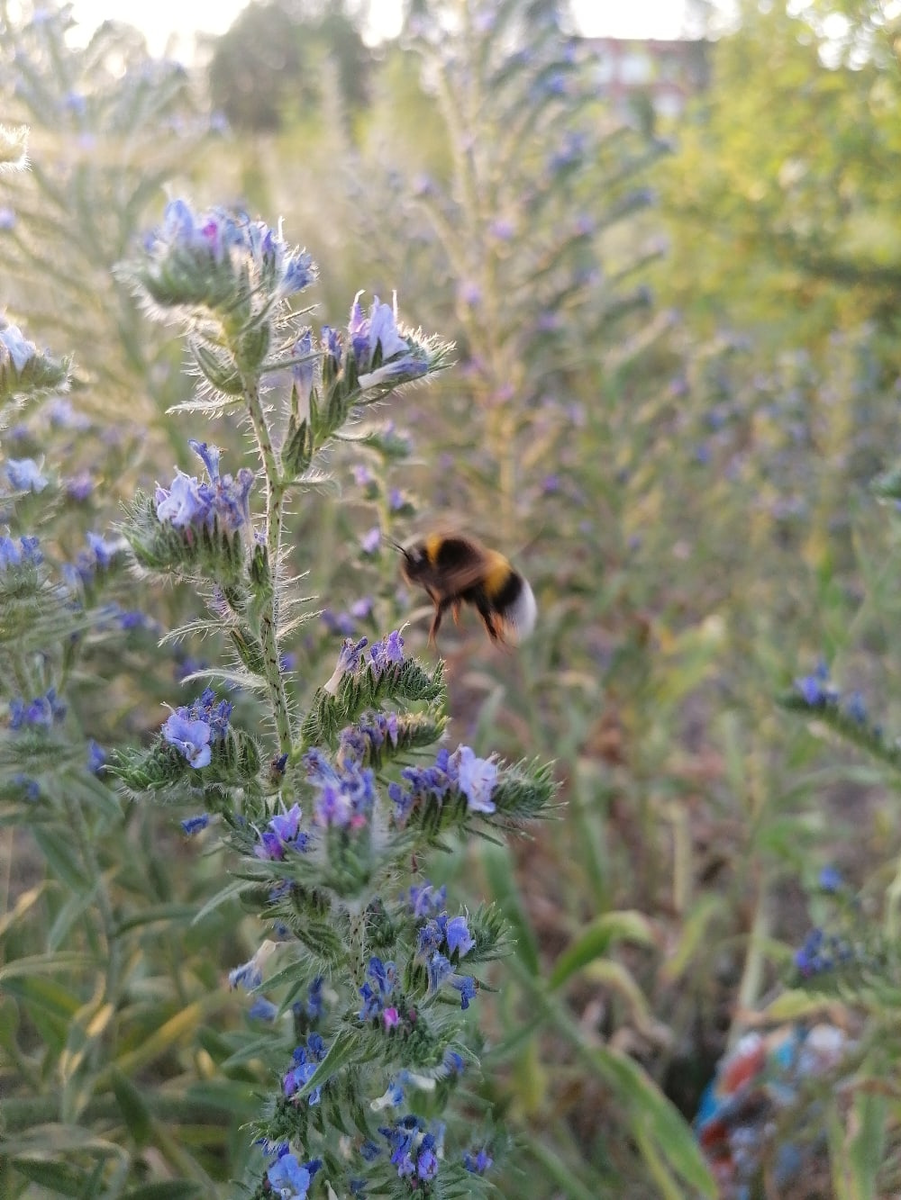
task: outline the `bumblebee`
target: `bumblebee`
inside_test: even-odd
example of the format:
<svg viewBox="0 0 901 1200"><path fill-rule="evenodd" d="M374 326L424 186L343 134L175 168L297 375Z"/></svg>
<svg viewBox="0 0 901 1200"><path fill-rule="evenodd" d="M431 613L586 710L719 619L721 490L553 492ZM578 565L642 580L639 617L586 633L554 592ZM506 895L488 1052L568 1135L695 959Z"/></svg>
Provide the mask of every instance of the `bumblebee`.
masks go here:
<svg viewBox="0 0 901 1200"><path fill-rule="evenodd" d="M436 608L429 634L429 644L434 645L444 614L451 608L456 624L462 604L472 605L477 611L492 642L516 644L529 635L534 627L537 614L536 602L530 585L502 554L486 547L473 538L458 534L434 533L408 549L394 543L402 555L401 572L407 583L424 589Z"/></svg>

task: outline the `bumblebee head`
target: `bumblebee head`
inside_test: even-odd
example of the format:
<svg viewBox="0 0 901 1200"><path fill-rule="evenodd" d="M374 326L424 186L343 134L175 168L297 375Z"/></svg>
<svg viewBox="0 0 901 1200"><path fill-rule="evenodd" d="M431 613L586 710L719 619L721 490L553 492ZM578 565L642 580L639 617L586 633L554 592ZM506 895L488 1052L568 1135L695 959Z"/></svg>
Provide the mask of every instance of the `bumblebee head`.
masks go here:
<svg viewBox="0 0 901 1200"><path fill-rule="evenodd" d="M413 546L408 550L395 541L391 543L402 554L401 571L402 575L407 582L413 584L417 583L429 569L430 565L425 546L421 543Z"/></svg>

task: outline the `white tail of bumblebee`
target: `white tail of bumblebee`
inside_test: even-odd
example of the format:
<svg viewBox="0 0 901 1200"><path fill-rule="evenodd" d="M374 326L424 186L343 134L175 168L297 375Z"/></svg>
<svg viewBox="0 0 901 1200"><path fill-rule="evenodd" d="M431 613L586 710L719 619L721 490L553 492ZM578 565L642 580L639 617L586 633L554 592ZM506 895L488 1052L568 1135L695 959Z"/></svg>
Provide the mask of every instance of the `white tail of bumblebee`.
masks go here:
<svg viewBox="0 0 901 1200"><path fill-rule="evenodd" d="M510 630L510 639L515 645L527 639L534 629L537 617L537 604L532 590L528 582L522 577L522 587L516 599L503 614L504 623Z"/></svg>

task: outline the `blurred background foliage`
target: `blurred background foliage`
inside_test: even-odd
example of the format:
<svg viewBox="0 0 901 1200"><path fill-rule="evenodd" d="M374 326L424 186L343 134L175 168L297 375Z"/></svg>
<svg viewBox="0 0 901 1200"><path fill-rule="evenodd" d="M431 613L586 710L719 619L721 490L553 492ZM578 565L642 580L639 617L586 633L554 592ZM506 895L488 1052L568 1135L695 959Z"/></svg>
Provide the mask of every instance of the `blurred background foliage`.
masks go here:
<svg viewBox="0 0 901 1200"><path fill-rule="evenodd" d="M283 216L287 238L305 244L323 269L317 317L339 325L360 286L457 343L457 367L426 394L411 393L334 454L332 491L298 504L291 528L323 615L291 655L303 689L328 677L343 635L382 632L413 613L409 641L424 650L426 623L398 582L396 554L368 533L401 539L460 523L510 554L533 584L541 615L537 636L513 655L494 652L471 620L441 636L451 681L453 733L484 752L556 758L561 816L513 849L452 850L435 872L468 899L500 902L518 938L510 972L491 1012L483 1089L521 1143L498 1187L535 1197L682 1197L699 1188L685 1133L716 1062L774 996L809 923L806 900L824 863L835 863L877 910L899 848L894 785L885 767L843 749L778 710L774 698L824 658L844 691L859 690L885 730L898 730L898 513L874 499L868 483L899 454L901 82L893 33L878 5L832 0L739 4L734 25L708 43L710 84L676 121L622 112L600 95L590 55L552 0L411 3L401 39L372 48L362 39L363 6L285 2L251 4L206 51L204 70L149 58L136 31L110 21L80 50L68 41L66 12L1 4L3 120L31 126L30 173L0 178L0 302L34 339L75 356L74 417L43 408L4 433L7 454L47 456L59 498L40 532L71 562L87 529L109 533L120 499L184 466L191 419L163 422L164 410L191 394L177 351L144 319L114 269L173 194ZM2 1088L7 1104L0 1174L3 1195L211 1195L246 1171L241 1131L266 1080L248 1020L221 981L255 942L236 909L192 921L228 866L181 843L174 815L106 809L90 819L133 973L114 1024L90 1035L92 978L54 969L54 954L99 937L87 881L67 865L64 834L12 801L4 818ZM157 650L154 624L97 641L76 691L83 728L108 745L155 726L187 665L218 656L211 644ZM896 1099L863 1192L841 1191L839 1163L870 1077L862 1066L856 1090L829 1099L831 1158L809 1195L895 1195ZM189 611L179 592L142 596L137 581L113 577L112 594L168 629ZM236 470L241 441L223 420L213 432ZM78 502L67 486L85 473L92 485ZM78 1071L71 1073L73 1021L79 1030ZM14 970L29 955L42 974Z"/></svg>

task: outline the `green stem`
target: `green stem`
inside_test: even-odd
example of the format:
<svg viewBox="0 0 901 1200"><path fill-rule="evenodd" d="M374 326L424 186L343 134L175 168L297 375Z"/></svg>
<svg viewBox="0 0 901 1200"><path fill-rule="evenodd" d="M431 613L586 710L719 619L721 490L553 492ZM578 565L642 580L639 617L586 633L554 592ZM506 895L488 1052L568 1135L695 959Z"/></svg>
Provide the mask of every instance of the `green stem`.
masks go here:
<svg viewBox="0 0 901 1200"><path fill-rule="evenodd" d="M291 733L287 699L281 670L277 631L277 604L284 498L286 489L263 410L257 379L244 379L244 391L250 416L267 480L266 543L271 585L269 596L265 601L260 616L260 636L263 653L264 671L277 732L280 753L289 753L291 746Z"/></svg>

